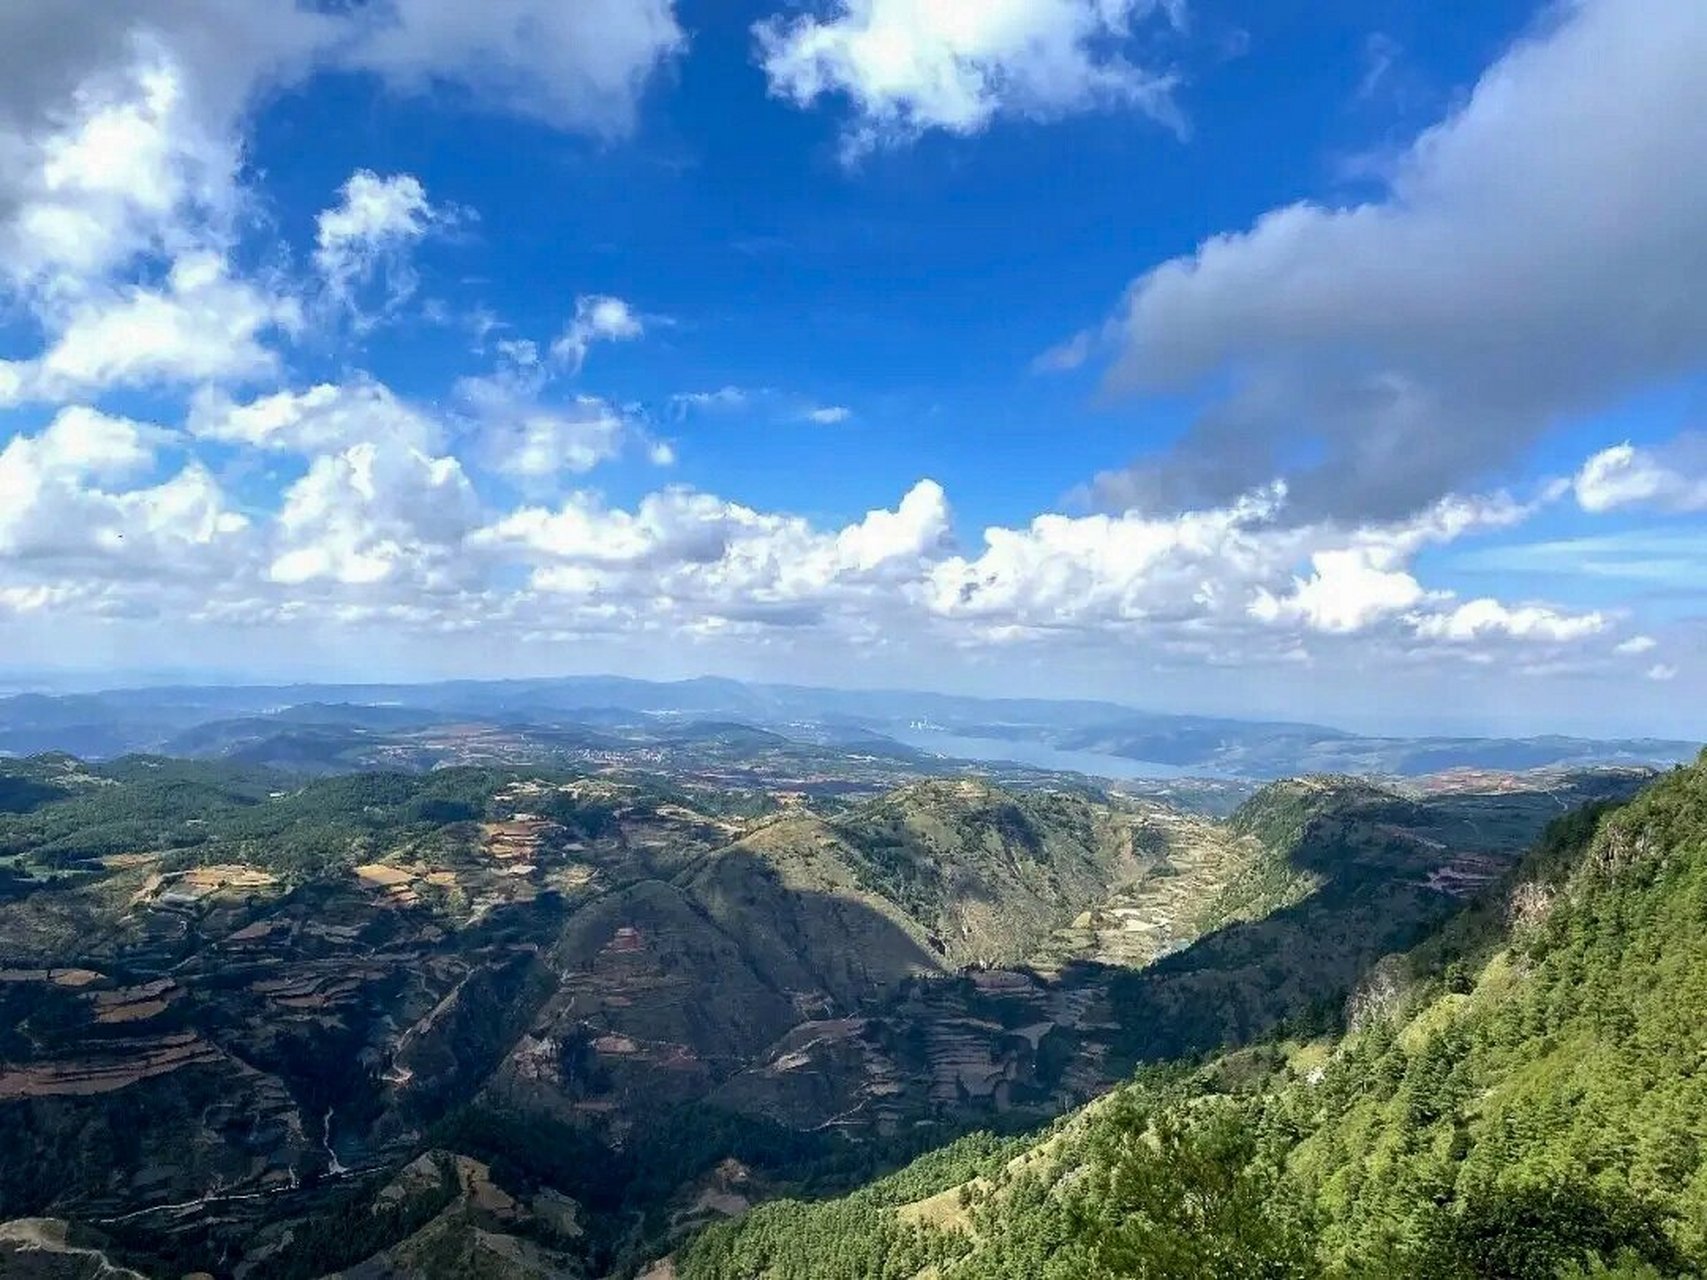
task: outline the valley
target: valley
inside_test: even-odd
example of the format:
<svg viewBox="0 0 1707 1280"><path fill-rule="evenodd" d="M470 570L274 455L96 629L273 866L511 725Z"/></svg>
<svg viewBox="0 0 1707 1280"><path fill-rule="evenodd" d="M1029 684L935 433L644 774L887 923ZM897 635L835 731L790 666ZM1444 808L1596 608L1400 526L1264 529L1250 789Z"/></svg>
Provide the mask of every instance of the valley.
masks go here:
<svg viewBox="0 0 1707 1280"><path fill-rule="evenodd" d="M1707 1239L1700 1165L1702 1020L1703 878L1707 873L1707 762L1669 773L1627 803L1609 797L1555 820L1529 853L1443 925L1370 967L1355 981L1342 1021L1293 1024L1239 1047L1141 1069L1131 1081L1032 1136L961 1140L844 1197L778 1202L704 1232L651 1274L693 1280L756 1276L916 1276L947 1280L1043 1276L1659 1277L1700 1275Z"/></svg>
<svg viewBox="0 0 1707 1280"><path fill-rule="evenodd" d="M969 1132L1026 1132L1105 1094L1145 1063L1234 1049L1288 1030L1325 1025L1381 958L1413 946L1511 868L1551 818L1583 801L1627 797L1651 776L1640 769L1451 777L1402 788L1336 778L1269 784L1223 819L1168 798L1061 775L920 777L875 790L865 756L824 754L825 788L710 785L703 772L491 766L301 775L237 761L40 756L1 765L0 857L0 1219L69 1221L69 1243L150 1275L201 1271L247 1277L507 1274L577 1276L632 1274L709 1223L780 1196L842 1191Z"/></svg>

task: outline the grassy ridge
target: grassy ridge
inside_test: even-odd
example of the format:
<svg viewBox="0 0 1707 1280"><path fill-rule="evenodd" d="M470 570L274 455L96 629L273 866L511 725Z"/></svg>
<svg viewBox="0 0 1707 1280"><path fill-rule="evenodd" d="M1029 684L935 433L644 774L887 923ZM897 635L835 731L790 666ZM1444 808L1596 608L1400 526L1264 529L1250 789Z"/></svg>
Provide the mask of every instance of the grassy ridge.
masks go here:
<svg viewBox="0 0 1707 1280"><path fill-rule="evenodd" d="M1354 1028L1328 1041L1269 1041L1194 1069L1155 1070L1061 1125L1023 1157L969 1143L855 1195L826 1203L781 1202L704 1233L677 1259L683 1280L794 1276L1070 1280L1098 1277L1513 1277L1697 1275L1707 1268L1707 763L1676 770L1624 808L1591 807L1557 822L1511 878L1406 956L1375 967L1353 1004ZM894 1188L920 1192L917 1202L897 1206Z"/></svg>

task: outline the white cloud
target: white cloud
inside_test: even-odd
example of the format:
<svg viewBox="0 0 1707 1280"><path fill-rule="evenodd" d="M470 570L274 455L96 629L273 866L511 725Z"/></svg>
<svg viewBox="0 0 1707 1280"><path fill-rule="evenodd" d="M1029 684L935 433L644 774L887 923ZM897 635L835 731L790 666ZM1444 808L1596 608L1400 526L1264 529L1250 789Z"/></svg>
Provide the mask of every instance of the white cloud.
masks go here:
<svg viewBox="0 0 1707 1280"><path fill-rule="evenodd" d="M86 407L78 406L61 410L38 436L14 436L4 453L12 477L22 470L37 476L62 476L78 480L118 481L152 467L157 446L170 436L164 430L102 413Z"/></svg>
<svg viewBox="0 0 1707 1280"><path fill-rule="evenodd" d="M867 574L887 564L917 562L933 555L947 546L950 515L946 496L940 484L926 479L913 486L894 511L876 509L867 513L863 520L837 533L834 558L836 566Z"/></svg>
<svg viewBox="0 0 1707 1280"><path fill-rule="evenodd" d="M162 287L134 285L80 301L65 314L62 328L39 357L0 365L0 392L10 388L11 399L64 400L113 387L240 380L270 374L278 368L278 356L264 344L267 335L299 325L300 311L292 299L272 296L248 282L232 278L224 259L213 253L197 252L175 260Z"/></svg>
<svg viewBox="0 0 1707 1280"><path fill-rule="evenodd" d="M627 411L599 397L582 394L560 399L547 395L558 370L535 359L531 343L517 361L514 351L491 375L459 379L453 393L476 439L480 464L533 488L565 473L579 476L620 455L631 444L643 445L655 465L672 465L675 453L668 445L652 439L635 411Z"/></svg>
<svg viewBox="0 0 1707 1280"><path fill-rule="evenodd" d="M967 621L988 636L1007 638L1105 631L1171 641L1217 637L1220 649L1232 653L1257 643L1273 653L1293 650L1301 636L1358 636L1365 645L1398 649L1420 642L1460 644L1497 638L1540 644L1567 644L1598 634L1611 625L1601 614L1570 614L1540 605L1506 606L1490 598L1459 602L1451 590L1426 588L1414 574L1414 559L1423 549L1519 522L1535 508L1504 497L1447 499L1406 520L1345 526L1333 521L1300 523L1287 517L1284 486L1274 486L1224 506L1162 517L1133 512L1118 516L1040 516L1026 529L989 528L985 549L978 558L951 557L935 564L929 577L928 605L941 617Z"/></svg>
<svg viewBox="0 0 1707 1280"><path fill-rule="evenodd" d="M1646 673L1646 679L1657 682L1668 682L1676 678L1678 670L1675 666L1662 663L1651 666Z"/></svg>
<svg viewBox="0 0 1707 1280"><path fill-rule="evenodd" d="M999 115L1046 119L1102 107L1132 106L1179 131L1184 127L1173 99L1174 77L1134 65L1121 51L1136 26L1159 8L1152 0L837 0L826 16L772 17L754 26L760 58L773 94L806 108L826 95L845 94L856 112L846 134L846 152L853 157L874 147L909 141L931 128L964 135L982 131Z"/></svg>
<svg viewBox="0 0 1707 1280"><path fill-rule="evenodd" d="M376 0L357 9L351 23L366 25L365 33L342 55L352 64L376 71L405 90L423 90L442 83L458 85L495 107L561 127L618 135L632 127L638 101L658 68L687 45L671 0L535 0Z"/></svg>
<svg viewBox="0 0 1707 1280"><path fill-rule="evenodd" d="M441 404L410 383L411 399L356 371L313 385L283 380L297 360L338 367L302 338L313 281L237 264L287 259L259 242L243 152L244 119L255 95L327 65L376 68L403 89L450 81L488 105L603 134L626 128L648 75L682 40L669 4L503 0L479 6L386 1L318 10L191 0L0 5L0 287L40 347L0 366L0 401L71 405L0 446L0 613L17 617L173 618L173 632L307 623L339 644L345 627L383 627L388 641L476 630L483 638L604 634L624 644L737 637L749 655L789 634L829 662L859 646L949 645L975 664L998 642L1037 638L1129 668L1171 655L1208 665L1267 659L1302 667L1320 653L1384 662L1480 662L1517 652L1532 670L1564 670L1595 658L1636 681L1650 637L1618 638L1614 611L1575 613L1541 601L1465 598L1432 582L1428 549L1522 522L1533 504L1449 496L1404 517L1325 514L1307 485L1227 484L1179 514L1042 515L956 550L947 495L931 480L859 518L826 522L674 486L622 504L561 487L620 455L674 462L639 408L562 390L596 343L636 340L662 321L613 296L586 294L555 344L495 339L496 369L453 384ZM873 0L766 27L792 95L808 73L855 97L855 143L889 142L929 129L974 132L1002 114L1040 116L1128 101L1153 79L1119 61L1120 31L1149 7L1120 0L1016 0L956 7ZM394 298L411 287L408 251L447 218L413 176L357 171L318 222L313 262L331 294L346 298L372 283ZM1231 272L1251 297L1219 296L1220 248L1208 247L1197 268L1216 307L1251 307L1251 345L1218 355L1183 303L1177 341L1212 374L1252 350L1285 366L1308 344L1338 340L1307 289L1267 317L1262 272ZM1688 456L1665 446L1602 456L1574 484L1585 505L1696 506ZM1436 192L1461 121L1405 162L1415 170L1375 212L1302 210L1300 273L1337 256L1310 246L1339 220L1398 225L1455 202ZM1407 398L1424 422L1449 348L1407 346L1354 287L1358 323L1388 359L1360 389ZM763 388L727 387L675 397L665 411L761 406L771 421L844 422L850 410ZM1618 234L1657 241L1644 152L1633 159L1632 230L1610 210ZM188 403L167 429L98 412L111 392L132 388L127 406ZM1398 291L1399 326L1429 312L1420 287ZM1362 447L1374 458L1396 440L1380 414ZM1641 324L1687 305L1657 292ZM1061 360L1085 358L1109 335L1084 335ZM1498 431L1506 405L1491 395L1482 428ZM1368 257L1409 236L1381 231ZM1481 351L1489 335L1472 324L1462 342ZM1695 171L1674 163L1686 196Z"/></svg>
<svg viewBox="0 0 1707 1280"><path fill-rule="evenodd" d="M1045 374L1070 372L1083 366L1096 349L1097 335L1089 330L1084 330L1042 352L1031 361L1030 368L1033 373Z"/></svg>
<svg viewBox="0 0 1707 1280"><path fill-rule="evenodd" d="M453 85L481 105L538 119L560 128L614 135L631 126L637 101L656 69L686 45L671 0L492 0L476 5L447 0L381 0L349 5L250 4L216 0L10 0L0 10L0 128L31 132L58 113L73 90L99 105L111 98L113 68L154 63L163 53L193 93L195 113L220 135L261 89L298 81L325 66L375 72L406 92ZM0 171L8 151L0 145Z"/></svg>
<svg viewBox="0 0 1707 1280"><path fill-rule="evenodd" d="M155 284L164 270L205 273L200 263L228 260L252 206L241 176L246 115L260 94L330 65L376 71L401 87L458 84L482 102L562 127L611 134L626 128L651 71L683 43L670 0L498 0L469 6L440 0L380 0L360 5L234 4L221 0L13 0L0 7L0 299L21 303L41 322L49 352L64 337L62 378L53 381L29 359L0 365L0 397L60 397L108 371L121 381L239 376L272 366L260 342L293 305L223 269L226 296L185 298L177 286ZM415 178L358 173L322 221L316 256L335 293L389 267L394 291L410 285L402 250L445 214L427 204ZM154 353L125 354L133 338Z"/></svg>
<svg viewBox="0 0 1707 1280"><path fill-rule="evenodd" d="M1392 160L1383 196L1348 208L1304 202L1272 210L1246 231L1210 238L1191 255L1160 265L1136 281L1115 326L1121 352L1111 377L1116 387L1143 390L1228 386L1174 454L1102 478L1104 496L1116 505L1218 502L1271 478L1292 456L1320 456L1291 476L1298 511L1390 518L1510 465L1552 422L1605 405L1635 389L1700 368L1707 345L1707 291L1679 283L1707 279L1707 239L1698 232L1707 195L1707 20L1699 0L1575 0L1488 70L1462 107Z"/></svg>
<svg viewBox="0 0 1707 1280"><path fill-rule="evenodd" d="M455 457L432 457L415 449L367 442L314 460L307 473L286 492L277 520L278 547L267 576L286 587L316 582L358 587L404 580L417 589L442 589L465 569L455 556L462 540L477 520L478 504L469 481Z"/></svg>
<svg viewBox="0 0 1707 1280"><path fill-rule="evenodd" d="M727 384L714 390L676 393L670 397L670 407L678 418L692 411L731 411L745 407L752 398L752 393L741 387Z"/></svg>
<svg viewBox="0 0 1707 1280"><path fill-rule="evenodd" d="M93 593L86 583L50 583L0 586L0 611L13 616L64 610L87 600Z"/></svg>
<svg viewBox="0 0 1707 1280"><path fill-rule="evenodd" d="M226 566L226 553L238 554L240 537L252 527L248 517L231 509L217 480L200 463L190 463L168 480L151 488L119 494L117 501L120 513L134 530L128 553L144 565L143 572L156 571L165 564L179 564L186 573L220 573Z"/></svg>
<svg viewBox="0 0 1707 1280"><path fill-rule="evenodd" d="M92 9L75 0L54 9L26 0L0 15L0 37L10 29L22 42L0 45L0 111L0 296L29 313L41 329L40 351L0 366L0 401L64 401L113 387L243 378L270 372L277 362L266 341L299 321L297 305L267 285L236 277L229 261L247 199L238 179L242 150L237 130L240 109L265 63L234 39L204 65L205 41L230 16L210 14L207 28L163 22L185 17L165 3Z"/></svg>
<svg viewBox="0 0 1707 1280"><path fill-rule="evenodd" d="M98 578L210 574L228 566L227 555L249 522L229 509L214 479L200 464L191 463L162 483L148 484L160 447L172 437L162 429L76 407L63 410L36 436L15 436L0 453L0 565L40 572L56 565Z"/></svg>
<svg viewBox="0 0 1707 1280"><path fill-rule="evenodd" d="M1422 551L1512 524L1533 508L1504 498L1452 499L1405 521L1351 525L1287 520L1281 487L1178 517L1041 515L1022 528L990 527L975 554L955 551L948 499L938 484L921 480L894 505L830 526L679 487L665 488L624 509L590 493L485 512L461 463L389 416L409 412L371 384L352 383L205 407L198 429L216 430L239 447L310 452L306 473L251 519L232 513L206 469L192 462L162 484L152 479L163 457L186 446L180 435L78 409L0 456L0 607L14 614L35 607L110 616L170 613L184 626L382 628L394 641L478 629L490 637L734 638L807 637L824 654L844 647L949 645L968 655L1039 643L1038 653L1123 654L1125 663L1179 662L1198 667L1347 661L1404 666L1443 659L1566 677L1597 661L1647 652L1639 637L1592 647L1615 628L1609 615L1457 595L1420 579ZM547 438L542 456L561 465L561 443Z"/></svg>
<svg viewBox="0 0 1707 1280"><path fill-rule="evenodd" d="M527 508L511 513L475 537L486 550L523 552L535 560L534 586L543 592L661 610L679 625L698 620L763 621L793 625L818 621L824 610L839 605L884 606L894 588L916 579L947 537L948 508L940 486L925 480L910 490L895 510L873 510L861 520L836 531L818 531L800 517L767 513L684 489L668 489L645 497L633 512L608 509L589 494L576 495L557 509Z"/></svg>
<svg viewBox="0 0 1707 1280"><path fill-rule="evenodd" d="M566 405L532 410L509 423L514 438L502 452L498 469L524 477L548 477L564 472L583 474L617 455L628 433L628 423L610 404L595 397L578 397Z"/></svg>
<svg viewBox="0 0 1707 1280"><path fill-rule="evenodd" d="M1502 637L1558 643L1575 641L1599 634L1608 628L1609 622L1601 613L1569 614L1549 607L1534 605L1510 607L1490 598L1480 598L1457 606L1448 612L1417 618L1415 625L1419 636L1463 643L1493 637Z"/></svg>
<svg viewBox="0 0 1707 1280"><path fill-rule="evenodd" d="M110 69L93 68L28 132L0 127L0 277L50 315L75 302L142 254L173 256L203 246L208 237L223 234L236 202L235 174L239 151L219 121L203 121L181 65L170 50L152 38L138 36L124 52L128 58Z"/></svg>
<svg viewBox="0 0 1707 1280"><path fill-rule="evenodd" d="M199 438L260 449L315 453L340 449L359 442L397 442L420 451L432 452L443 446L445 436L440 424L426 414L396 397L390 389L370 378L358 378L345 384L321 383L300 392L279 391L239 404L222 393L203 389L192 401L186 429Z"/></svg>
<svg viewBox="0 0 1707 1280"><path fill-rule="evenodd" d="M414 292L416 280L407 258L411 249L434 229L454 221L453 215L431 204L419 179L404 173L383 178L369 170L356 170L339 190L339 202L317 215L315 263L334 299L351 305L353 289L383 274L390 306Z"/></svg>
<svg viewBox="0 0 1707 1280"><path fill-rule="evenodd" d="M1639 448L1627 442L1599 451L1584 464L1573 481L1578 503L1587 511L1600 513L1631 505L1678 512L1707 510L1707 437L1685 436L1660 451Z"/></svg>
<svg viewBox="0 0 1707 1280"><path fill-rule="evenodd" d="M1225 509L1187 513L1175 519L1148 519L1140 515L1071 517L1055 514L1038 515L1025 529L993 527L984 532L985 549L976 559L953 555L933 568L929 583L929 606L939 615L991 625L1052 630L1130 625L1243 612L1243 601L1228 598L1247 583L1272 573L1278 556L1261 531L1281 505L1279 494L1256 494Z"/></svg>
<svg viewBox="0 0 1707 1280"><path fill-rule="evenodd" d="M581 475L616 457L632 443L644 444L656 465L669 465L674 456L667 444L650 439L643 425L603 398L581 395L557 402L545 399L549 374L536 363L503 365L491 375L459 379L452 390L457 412L449 422L398 397L391 389L369 377L358 376L347 382L319 384L301 391L281 391L240 403L221 393L205 391L194 397L186 428L197 438L270 451L288 451L310 455L338 452L363 442L435 456L455 443L465 447L469 461L521 482L547 481L564 473Z"/></svg>
<svg viewBox="0 0 1707 1280"><path fill-rule="evenodd" d="M1297 580L1291 593L1281 598L1260 587L1250 606L1252 616L1270 623L1291 617L1313 629L1330 633L1356 633L1376 622L1404 612L1424 601L1427 593L1409 572L1392 566L1399 558L1391 548L1350 547L1314 552L1311 557L1311 578Z"/></svg>
<svg viewBox="0 0 1707 1280"><path fill-rule="evenodd" d="M645 324L629 303L619 298L602 295L584 295L576 300L575 314L564 331L552 345L552 355L576 371L580 369L592 344L596 342L628 341L640 338L645 332Z"/></svg>
<svg viewBox="0 0 1707 1280"><path fill-rule="evenodd" d="M617 456L632 433L628 419L609 403L596 397L578 396L565 403L542 405L532 392L497 379L465 379L459 386L459 394L481 424L485 460L494 470L523 479L545 479L565 472L580 475Z"/></svg>

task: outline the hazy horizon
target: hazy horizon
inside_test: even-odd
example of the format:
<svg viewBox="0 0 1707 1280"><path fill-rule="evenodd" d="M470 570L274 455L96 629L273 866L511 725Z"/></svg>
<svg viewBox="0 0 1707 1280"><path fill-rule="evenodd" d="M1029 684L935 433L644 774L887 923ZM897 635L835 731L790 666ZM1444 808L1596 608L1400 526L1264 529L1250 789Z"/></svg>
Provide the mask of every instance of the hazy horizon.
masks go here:
<svg viewBox="0 0 1707 1280"><path fill-rule="evenodd" d="M857 685L743 678L710 671L664 678L608 671L544 672L506 676L425 676L418 678L269 678L263 674L213 673L187 670L93 674L78 678L64 672L25 673L0 671L0 698L22 694L79 695L174 689L266 689L357 690L374 687L427 688L450 683L500 684L508 682L621 680L662 687L716 681L756 688L770 687L849 694L961 698L992 702L1019 700L1052 703L1094 703L1145 715L1226 720L1253 724L1284 723L1371 737L1533 738L1555 736L1594 739L1669 739L1687 742L1707 741L1707 735L1663 732L1643 727L1626 733L1548 726L1527 726L1509 731L1482 729L1452 718L1401 722L1376 708L1367 726L1304 716L1238 714L1188 706L1174 707L1115 697L1062 697L1017 690L973 691L906 685Z"/></svg>

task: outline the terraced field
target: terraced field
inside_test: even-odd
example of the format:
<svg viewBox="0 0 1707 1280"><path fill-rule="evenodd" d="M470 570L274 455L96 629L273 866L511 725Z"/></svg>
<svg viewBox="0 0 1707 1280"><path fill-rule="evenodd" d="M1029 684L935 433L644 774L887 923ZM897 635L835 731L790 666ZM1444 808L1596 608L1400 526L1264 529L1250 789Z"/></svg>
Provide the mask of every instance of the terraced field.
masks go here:
<svg viewBox="0 0 1707 1280"><path fill-rule="evenodd" d="M725 798L636 779L477 771L299 780L182 762L124 763L107 773L58 758L22 766L44 788L39 804L0 818L0 848L50 875L0 901L0 1214L65 1217L105 1234L114 1258L189 1269L241 1255L260 1278L353 1267L371 1277L503 1267L522 1275L610 1269L754 1199L868 1168L973 1127L1032 1125L1102 1094L1145 1058L1223 1046L1343 994L1364 967L1497 875L1565 800L1629 785L1628 778L1553 781L1531 790L1401 792L1341 780L1277 784L1224 823L1137 798L1071 789L1010 792L966 778L912 784L866 801L793 802L743 817Z"/></svg>

